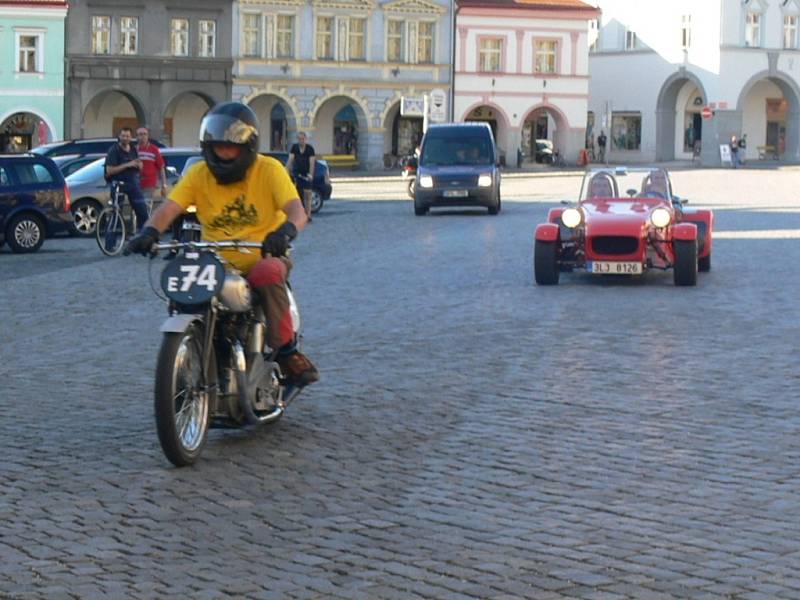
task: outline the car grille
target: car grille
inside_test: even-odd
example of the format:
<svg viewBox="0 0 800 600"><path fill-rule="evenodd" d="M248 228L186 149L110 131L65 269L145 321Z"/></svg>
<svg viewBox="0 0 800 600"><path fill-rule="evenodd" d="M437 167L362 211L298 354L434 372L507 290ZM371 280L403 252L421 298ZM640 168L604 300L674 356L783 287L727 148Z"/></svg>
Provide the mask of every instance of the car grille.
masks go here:
<svg viewBox="0 0 800 600"><path fill-rule="evenodd" d="M603 255L625 255L635 253L639 247L639 239L635 237L623 236L598 236L591 239L593 253Z"/></svg>
<svg viewBox="0 0 800 600"><path fill-rule="evenodd" d="M453 188L462 187L473 187L477 185L478 176L470 174L469 175L441 176L434 177L434 185L437 187Z"/></svg>

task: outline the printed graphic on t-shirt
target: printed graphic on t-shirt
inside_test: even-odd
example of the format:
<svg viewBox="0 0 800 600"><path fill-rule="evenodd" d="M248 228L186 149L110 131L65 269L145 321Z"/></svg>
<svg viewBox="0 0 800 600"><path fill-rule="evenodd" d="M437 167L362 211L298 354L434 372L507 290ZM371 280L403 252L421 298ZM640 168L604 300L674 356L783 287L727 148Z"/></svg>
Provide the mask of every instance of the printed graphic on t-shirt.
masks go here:
<svg viewBox="0 0 800 600"><path fill-rule="evenodd" d="M232 203L227 205L223 208L222 212L209 222L208 226L213 229L217 229L223 231L226 236L232 236L238 230L244 227L256 225L258 221L258 213L255 206L252 204L245 206L245 198L242 194Z"/></svg>

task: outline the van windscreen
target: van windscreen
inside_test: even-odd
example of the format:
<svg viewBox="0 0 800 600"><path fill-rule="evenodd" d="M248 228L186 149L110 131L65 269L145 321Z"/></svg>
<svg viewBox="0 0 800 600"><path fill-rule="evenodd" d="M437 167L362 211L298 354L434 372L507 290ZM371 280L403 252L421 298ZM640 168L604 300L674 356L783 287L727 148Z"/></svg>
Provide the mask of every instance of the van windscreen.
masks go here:
<svg viewBox="0 0 800 600"><path fill-rule="evenodd" d="M466 135L462 134L457 136L437 136L426 139L422 149L421 164L428 166L476 165L493 165L493 159L488 137L480 135Z"/></svg>

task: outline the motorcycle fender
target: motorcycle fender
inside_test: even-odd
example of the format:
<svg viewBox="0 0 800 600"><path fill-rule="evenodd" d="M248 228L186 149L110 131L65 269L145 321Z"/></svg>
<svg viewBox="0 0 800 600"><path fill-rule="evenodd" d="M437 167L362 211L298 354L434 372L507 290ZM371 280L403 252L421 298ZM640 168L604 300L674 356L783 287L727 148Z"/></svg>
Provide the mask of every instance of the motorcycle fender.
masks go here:
<svg viewBox="0 0 800 600"><path fill-rule="evenodd" d="M674 240L691 241L695 241L697 238L697 226L693 223L685 223L680 223L674 226L672 231Z"/></svg>
<svg viewBox="0 0 800 600"><path fill-rule="evenodd" d="M193 322L202 321L203 316L199 314L176 314L167 318L162 324L160 328L160 332L165 333L182 333L186 331Z"/></svg>
<svg viewBox="0 0 800 600"><path fill-rule="evenodd" d="M535 232L535 238L537 241L554 242L559 240L559 226L554 223L545 223L537 225Z"/></svg>

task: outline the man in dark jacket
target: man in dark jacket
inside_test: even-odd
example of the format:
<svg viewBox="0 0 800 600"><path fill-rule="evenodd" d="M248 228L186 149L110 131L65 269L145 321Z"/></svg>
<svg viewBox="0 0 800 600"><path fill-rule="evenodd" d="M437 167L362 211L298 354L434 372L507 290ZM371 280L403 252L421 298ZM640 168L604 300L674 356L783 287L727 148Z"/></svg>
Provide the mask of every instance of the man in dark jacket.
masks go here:
<svg viewBox="0 0 800 600"><path fill-rule="evenodd" d="M307 136L305 132L298 132L298 142L292 145L286 167L287 170L293 178L299 194L302 200L309 222L311 219L311 198L316 161L314 147L307 143Z"/></svg>
<svg viewBox="0 0 800 600"><path fill-rule="evenodd" d="M142 166L142 162L139 158L136 147L131 144L133 133L131 128L123 127L120 131L118 137L118 143L114 144L108 151L105 162L105 172L106 178L111 184L120 183L122 191L126 194L136 215L139 228L143 227L149 216L146 203L140 185L140 174Z"/></svg>

